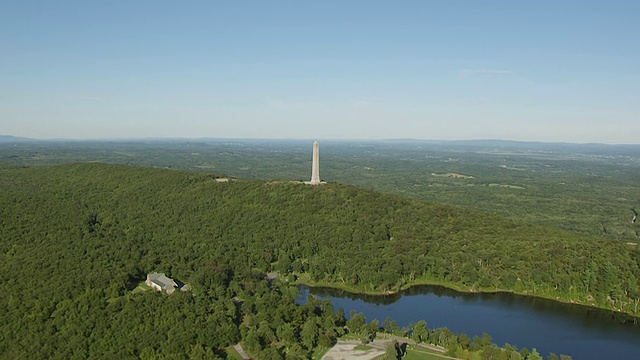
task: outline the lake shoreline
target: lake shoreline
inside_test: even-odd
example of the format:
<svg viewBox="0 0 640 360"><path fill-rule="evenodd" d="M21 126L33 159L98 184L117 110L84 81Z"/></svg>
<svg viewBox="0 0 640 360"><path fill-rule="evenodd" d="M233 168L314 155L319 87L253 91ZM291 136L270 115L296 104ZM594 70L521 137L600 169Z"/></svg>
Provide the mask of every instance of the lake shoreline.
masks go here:
<svg viewBox="0 0 640 360"><path fill-rule="evenodd" d="M618 316L628 317L625 323L630 322L636 326L640 326L640 317L627 312L598 306L594 304L584 303L572 300L564 300L560 298L547 297L528 293L523 293L512 290L505 289L487 290L489 289L478 290L465 288L454 284L450 284L434 281L420 281L403 285L399 290L377 291L369 291L361 289L344 284L340 284L324 282L315 282L308 279L302 280L298 279L292 284L306 286L310 288L322 288L342 291L356 296L360 295L365 296L381 297L390 296L402 296L402 293L421 286L430 287L437 287L462 294L506 294L528 298L542 299L583 308L587 310L591 309L609 312Z"/></svg>
<svg viewBox="0 0 640 360"><path fill-rule="evenodd" d="M398 329L410 327L420 320L426 321L429 329L446 328L455 333L466 334L471 338L483 336L488 333L495 344L510 344L518 348L537 349L542 353L570 354L576 358L601 358L612 357L631 360L640 350L640 345L637 341L640 335L640 324L628 315L601 309L543 298L516 294L512 292L485 292L473 291L461 292L439 285L414 285L402 291L391 294L384 293L375 295L350 292L344 288L320 286L325 284L307 284L298 284L298 304L304 304L311 299L331 300L335 312L341 309L348 318L350 313L362 314L367 321L389 319L394 321Z"/></svg>

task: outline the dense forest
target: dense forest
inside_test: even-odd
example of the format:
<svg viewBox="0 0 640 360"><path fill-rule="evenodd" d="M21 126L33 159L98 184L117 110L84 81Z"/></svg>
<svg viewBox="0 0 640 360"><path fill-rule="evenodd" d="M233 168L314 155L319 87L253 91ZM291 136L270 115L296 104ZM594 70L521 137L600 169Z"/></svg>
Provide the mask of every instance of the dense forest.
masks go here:
<svg viewBox="0 0 640 360"><path fill-rule="evenodd" d="M225 357L219 350L241 339L258 358L308 358L317 346L331 343L340 333L344 319L327 303L310 302L303 306L295 305L296 290L285 283L298 278L368 292L389 292L419 282L441 283L469 291L507 290L623 311L638 316L640 296L640 255L637 246L517 221L457 207L414 200L335 183L310 187L296 182L223 179L214 175L93 163L32 168L5 168L0 171L0 267L4 291L0 295L0 304L5 320L0 327L0 353L9 358L54 358L123 357ZM167 296L154 292L131 292L149 273L158 271L191 284L192 291ZM278 272L280 280L270 286L264 274Z"/></svg>
<svg viewBox="0 0 640 360"><path fill-rule="evenodd" d="M563 144L555 143L531 143L500 141L424 141L410 140L398 141L321 141L321 175L327 180L428 201L462 206L534 224L563 229L580 234L637 243L640 235L640 223L632 224L632 208L640 209L640 192L636 183L640 175L640 145ZM94 161L116 164L165 168L220 174L246 179L273 180L309 180L311 165L311 140L190 139L131 141L30 141L8 138L5 143L0 136L0 167L47 166L54 164Z"/></svg>

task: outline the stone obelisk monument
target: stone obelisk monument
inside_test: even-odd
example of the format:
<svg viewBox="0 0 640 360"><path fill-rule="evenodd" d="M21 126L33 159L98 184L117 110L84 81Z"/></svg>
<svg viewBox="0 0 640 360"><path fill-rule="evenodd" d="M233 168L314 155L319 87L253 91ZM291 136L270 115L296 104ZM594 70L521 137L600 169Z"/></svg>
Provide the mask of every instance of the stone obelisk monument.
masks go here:
<svg viewBox="0 0 640 360"><path fill-rule="evenodd" d="M320 167L319 162L319 144L317 140L313 142L312 172L312 175L309 184L320 184L321 182L319 168Z"/></svg>

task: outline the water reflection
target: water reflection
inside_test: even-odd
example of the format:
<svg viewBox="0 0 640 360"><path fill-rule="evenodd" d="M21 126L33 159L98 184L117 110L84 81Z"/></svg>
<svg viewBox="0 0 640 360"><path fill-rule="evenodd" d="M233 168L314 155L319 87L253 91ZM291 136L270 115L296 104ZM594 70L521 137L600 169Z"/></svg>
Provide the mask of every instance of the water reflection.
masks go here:
<svg viewBox="0 0 640 360"><path fill-rule="evenodd" d="M577 304L569 304L546 299L519 295L506 292L488 293L463 293L440 286L430 285L418 285L394 294L378 295L354 294L343 290L319 287L310 288L302 287L307 292L320 297L331 298L340 298L352 300L361 300L366 303L378 305L390 305L399 301L402 297L432 294L439 298L444 297L454 299L461 299L466 302L476 302L491 301L496 302L505 307L525 307L533 311L556 316L563 316L584 319L584 325L595 322L600 326L609 322L632 326L640 326L640 319L626 314L594 308Z"/></svg>
<svg viewBox="0 0 640 360"><path fill-rule="evenodd" d="M332 299L336 309L343 307L348 314L351 310L364 313L369 321L375 319L382 321L388 316L397 321L400 326L407 326L421 319L426 320L429 328L446 327L455 332L481 336L483 332L489 333L497 344L511 343L519 347L536 348L546 357L550 352L569 354L575 359L596 359L600 358L637 359L640 352L640 327L637 319L624 314L577 305L561 303L550 300L503 293L482 294L476 293L461 293L438 286L417 286L397 294L384 296L356 295L341 290L322 288L301 288L302 299L310 293L319 297Z"/></svg>

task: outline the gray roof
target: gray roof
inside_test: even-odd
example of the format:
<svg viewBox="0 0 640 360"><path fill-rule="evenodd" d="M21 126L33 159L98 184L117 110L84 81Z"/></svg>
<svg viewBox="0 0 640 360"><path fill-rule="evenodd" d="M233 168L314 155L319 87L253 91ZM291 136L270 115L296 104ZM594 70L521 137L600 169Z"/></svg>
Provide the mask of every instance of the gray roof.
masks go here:
<svg viewBox="0 0 640 360"><path fill-rule="evenodd" d="M166 291L175 289L177 286L175 282L171 279L167 277L164 273L151 273L153 274L149 274L149 277L150 281L156 284Z"/></svg>

